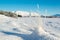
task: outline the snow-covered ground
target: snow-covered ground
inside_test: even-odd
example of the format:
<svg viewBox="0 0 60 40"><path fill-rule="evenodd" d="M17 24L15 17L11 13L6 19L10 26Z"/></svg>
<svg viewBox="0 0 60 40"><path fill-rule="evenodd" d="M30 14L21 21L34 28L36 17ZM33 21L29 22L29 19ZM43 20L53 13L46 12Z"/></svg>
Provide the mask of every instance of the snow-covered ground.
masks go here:
<svg viewBox="0 0 60 40"><path fill-rule="evenodd" d="M13 18L2 15L0 15L0 40L60 40L60 21L59 23L60 19L58 18L42 18L42 22L40 17L25 17ZM43 22L42 23L42 24L39 23Z"/></svg>

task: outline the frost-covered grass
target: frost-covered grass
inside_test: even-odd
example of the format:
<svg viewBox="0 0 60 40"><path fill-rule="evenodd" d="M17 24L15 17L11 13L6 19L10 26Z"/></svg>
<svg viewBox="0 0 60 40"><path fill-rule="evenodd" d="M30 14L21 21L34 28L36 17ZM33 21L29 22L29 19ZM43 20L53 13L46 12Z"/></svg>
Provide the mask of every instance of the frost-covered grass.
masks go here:
<svg viewBox="0 0 60 40"><path fill-rule="evenodd" d="M41 20L40 17L27 17L13 18L2 15L0 15L0 40L60 40L60 21L59 23L60 19L58 18L42 18L42 25L41 24L40 25L41 21L38 20Z"/></svg>

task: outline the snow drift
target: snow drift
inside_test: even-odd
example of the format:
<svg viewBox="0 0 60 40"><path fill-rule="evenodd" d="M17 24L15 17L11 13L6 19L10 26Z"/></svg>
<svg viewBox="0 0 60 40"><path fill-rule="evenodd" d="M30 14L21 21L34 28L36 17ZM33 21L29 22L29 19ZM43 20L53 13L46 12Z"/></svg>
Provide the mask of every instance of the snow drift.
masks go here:
<svg viewBox="0 0 60 40"><path fill-rule="evenodd" d="M52 19L52 18L49 19L49 18L45 19L45 18L42 18L42 19L40 17L26 17L26 18L25 17L21 17L21 18L12 18L12 17L7 17L8 16L0 15L0 40L60 40L60 31L59 31L60 29L59 29L60 27L59 26L60 26L60 22L59 22L60 19L59 18L54 18ZM53 20L53 19L55 19ZM58 20L57 20L58 19Z"/></svg>

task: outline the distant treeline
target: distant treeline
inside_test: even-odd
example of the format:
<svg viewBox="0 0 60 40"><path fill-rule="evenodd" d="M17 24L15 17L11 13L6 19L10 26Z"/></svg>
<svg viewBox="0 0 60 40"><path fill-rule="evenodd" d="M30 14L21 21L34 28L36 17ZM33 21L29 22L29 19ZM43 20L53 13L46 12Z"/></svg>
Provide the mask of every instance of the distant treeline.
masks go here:
<svg viewBox="0 0 60 40"><path fill-rule="evenodd" d="M0 11L0 14L3 15L10 17L12 17L16 18L18 16L14 13L5 11Z"/></svg>
<svg viewBox="0 0 60 40"><path fill-rule="evenodd" d="M18 15L15 13L10 12L6 11L0 11L0 15L4 15L10 17L17 18L18 17L22 17L22 15Z"/></svg>
<svg viewBox="0 0 60 40"><path fill-rule="evenodd" d="M48 18L60 18L60 16L42 16L44 15L38 16L26 16L18 15L15 13L4 11L0 11L0 14L3 15L10 17L16 18L19 17L37 17Z"/></svg>
<svg viewBox="0 0 60 40"><path fill-rule="evenodd" d="M45 18L60 18L60 16L43 16L43 15L40 17Z"/></svg>

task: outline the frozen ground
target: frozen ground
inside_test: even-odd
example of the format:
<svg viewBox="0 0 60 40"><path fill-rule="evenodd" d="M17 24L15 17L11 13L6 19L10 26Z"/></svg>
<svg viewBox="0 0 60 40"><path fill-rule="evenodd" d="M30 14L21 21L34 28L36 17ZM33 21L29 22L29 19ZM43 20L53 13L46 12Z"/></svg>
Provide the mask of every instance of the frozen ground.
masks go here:
<svg viewBox="0 0 60 40"><path fill-rule="evenodd" d="M17 18L12 18L2 15L0 15L0 40L60 40L60 19L58 18L42 18L42 24L44 25L39 24L41 23L40 18L41 17L23 17L19 18L15 19Z"/></svg>

